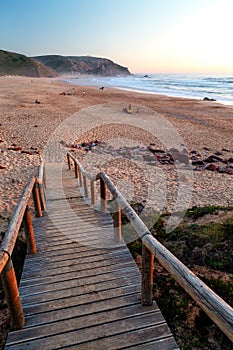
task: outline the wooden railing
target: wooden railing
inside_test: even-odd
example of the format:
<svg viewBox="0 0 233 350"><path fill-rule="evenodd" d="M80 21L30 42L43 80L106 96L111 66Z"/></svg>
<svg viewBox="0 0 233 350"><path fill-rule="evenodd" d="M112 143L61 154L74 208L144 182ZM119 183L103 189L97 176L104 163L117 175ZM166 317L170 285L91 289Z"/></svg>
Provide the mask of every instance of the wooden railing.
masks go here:
<svg viewBox="0 0 233 350"><path fill-rule="evenodd" d="M39 173L39 177L32 177L24 188L23 192L6 232L0 248L0 269L1 279L7 303L10 311L12 328L14 329L18 329L22 328L25 322L24 320L24 316L16 278L14 266L13 265L11 256L14 249L20 228L23 224L27 245L27 253L32 254L36 254L36 245L34 236L34 232L32 224L32 218L29 206L29 202L32 196L33 199L36 216L41 217L42 215L42 211L45 210L44 192L43 187L45 177L44 174L44 163L41 162Z"/></svg>
<svg viewBox="0 0 233 350"><path fill-rule="evenodd" d="M225 334L233 342L233 309L180 261L153 236L147 227L104 172L100 172L95 177L91 176L85 171L80 163L69 151L67 155L69 169L71 170L74 164L75 177L79 179L79 185L84 188L84 193L87 198L89 196L87 182L88 180L90 184L90 189L91 203L96 204L96 195L95 184L98 179L100 182L100 203L101 209L105 211L107 208L107 188L111 193L115 203L114 218L114 223L115 231L119 240L121 239L121 211L125 214L135 230L142 243L142 284L141 299L143 305L152 305L153 301L153 280L154 256L159 262L173 277L177 282Z"/></svg>

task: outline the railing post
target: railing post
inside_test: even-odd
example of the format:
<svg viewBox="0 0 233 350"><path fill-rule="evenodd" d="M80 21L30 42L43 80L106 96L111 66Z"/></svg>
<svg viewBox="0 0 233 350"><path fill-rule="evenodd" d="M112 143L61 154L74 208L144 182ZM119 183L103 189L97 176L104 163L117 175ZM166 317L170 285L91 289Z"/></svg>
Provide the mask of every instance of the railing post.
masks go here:
<svg viewBox="0 0 233 350"><path fill-rule="evenodd" d="M11 316L12 328L15 330L20 329L24 326L25 322L24 318L22 305L19 293L18 288L16 277L13 265L10 256L8 260L8 261L2 272L1 277L2 283L4 290L5 295L10 312Z"/></svg>
<svg viewBox="0 0 233 350"><path fill-rule="evenodd" d="M83 176L84 191L86 199L88 196L87 181L86 176Z"/></svg>
<svg viewBox="0 0 233 350"><path fill-rule="evenodd" d="M121 241L122 239L122 230L121 213L121 208L119 204L114 200L113 203L113 214L114 232L114 237L116 241Z"/></svg>
<svg viewBox="0 0 233 350"><path fill-rule="evenodd" d="M144 244L142 244L142 284L141 297L141 301L143 306L149 306L153 304L153 280L154 260L154 255L146 248Z"/></svg>
<svg viewBox="0 0 233 350"><path fill-rule="evenodd" d="M82 187L83 186L82 175L82 171L81 173L80 169L78 169L79 179L79 186Z"/></svg>
<svg viewBox="0 0 233 350"><path fill-rule="evenodd" d="M100 180L100 199L101 209L104 211L106 211L107 207L106 196L106 185L104 181L103 181L101 177Z"/></svg>
<svg viewBox="0 0 233 350"><path fill-rule="evenodd" d="M27 243L27 252L30 254L36 254L37 250L36 245L34 234L33 226L32 223L32 219L28 205L27 204L25 211L23 220L24 222L24 227Z"/></svg>
<svg viewBox="0 0 233 350"><path fill-rule="evenodd" d="M42 217L42 214L41 205L39 191L37 182L35 182L32 193L33 193L34 207L35 205L36 216L41 217Z"/></svg>
<svg viewBox="0 0 233 350"><path fill-rule="evenodd" d="M91 203L92 205L96 204L96 183L93 179L90 183L91 191Z"/></svg>
<svg viewBox="0 0 233 350"><path fill-rule="evenodd" d="M67 152L67 155L68 167L70 171L72 168L70 158L70 156Z"/></svg>
<svg viewBox="0 0 233 350"><path fill-rule="evenodd" d="M78 178L78 166L76 162L75 163L75 178Z"/></svg>
<svg viewBox="0 0 233 350"><path fill-rule="evenodd" d="M39 180L36 179L36 181L38 185L39 194L40 198L41 210L44 211L46 210L45 197L43 185L41 184Z"/></svg>

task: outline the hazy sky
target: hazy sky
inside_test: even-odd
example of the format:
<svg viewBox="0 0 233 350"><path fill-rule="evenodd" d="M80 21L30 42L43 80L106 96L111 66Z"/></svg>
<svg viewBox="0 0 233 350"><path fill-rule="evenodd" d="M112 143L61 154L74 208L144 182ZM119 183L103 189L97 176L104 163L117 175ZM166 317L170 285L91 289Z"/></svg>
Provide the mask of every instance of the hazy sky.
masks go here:
<svg viewBox="0 0 233 350"><path fill-rule="evenodd" d="M233 0L37 0L0 0L0 48L25 54L29 56L48 54L77 55L88 55L109 58L122 65L127 66L132 73L174 72L219 73L233 74L233 47L232 43L233 27Z"/></svg>

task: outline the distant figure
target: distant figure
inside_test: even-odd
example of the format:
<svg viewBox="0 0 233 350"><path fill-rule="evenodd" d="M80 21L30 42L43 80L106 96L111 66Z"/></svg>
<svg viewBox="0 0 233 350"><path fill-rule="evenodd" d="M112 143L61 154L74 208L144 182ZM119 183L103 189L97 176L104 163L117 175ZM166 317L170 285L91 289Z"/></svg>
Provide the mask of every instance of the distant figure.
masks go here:
<svg viewBox="0 0 233 350"><path fill-rule="evenodd" d="M35 102L36 104L40 104L40 101L36 99Z"/></svg>
<svg viewBox="0 0 233 350"><path fill-rule="evenodd" d="M132 112L132 107L130 103L129 102L128 108L124 107L123 109L123 113L124 112L128 114L131 114Z"/></svg>
<svg viewBox="0 0 233 350"><path fill-rule="evenodd" d="M99 90L102 90L103 92L104 88L103 86L99 88L101 89Z"/></svg>
<svg viewBox="0 0 233 350"><path fill-rule="evenodd" d="M86 92L84 91L83 90L82 95L85 96Z"/></svg>

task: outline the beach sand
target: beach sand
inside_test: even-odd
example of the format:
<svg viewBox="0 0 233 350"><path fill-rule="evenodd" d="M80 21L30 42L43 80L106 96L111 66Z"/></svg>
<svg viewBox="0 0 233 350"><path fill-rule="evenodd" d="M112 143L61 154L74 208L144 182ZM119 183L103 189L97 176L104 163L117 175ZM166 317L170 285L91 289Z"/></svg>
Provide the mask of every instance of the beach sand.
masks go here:
<svg viewBox="0 0 233 350"><path fill-rule="evenodd" d="M107 122L114 125L96 128L91 123L88 131L80 129L78 138L66 128L60 141L67 146L71 143L76 144L80 141L89 141L96 138L100 141L107 141L106 149L111 145L109 140L118 138L129 139L134 138L132 146L138 152L144 152L149 144L156 141L154 137L140 126L140 119L150 109L156 112L171 123L182 139L188 152L194 150L206 157L218 151L222 153L223 158L233 157L233 145L232 141L233 127L233 108L211 102L168 97L159 95L138 93L108 88L101 90L97 87L81 87L67 84L58 79L54 79L15 77L0 77L0 84L0 179L0 188L1 202L0 206L1 232L5 229L7 223L6 218L11 217L24 186L30 176L37 173L40 159L44 147L54 131L69 117L78 112L82 113L85 108L92 107L91 112L95 111L93 119L97 120L102 117L105 104L113 112L108 114ZM211 170L193 171L192 197L190 205L233 205L232 190L233 186L233 175L216 173ZM110 177L117 182L125 182L125 189L129 180L137 187L138 195L137 199L143 200L143 191L140 196L141 187L149 187L150 177L145 175L144 185L140 187L141 176L139 167L132 164L130 145L125 144L122 139L120 149L122 157L116 161L117 147L113 147L109 153L113 154L112 164L107 166L107 170ZM162 170L166 169L166 187L168 203L164 202L164 206L172 205L174 194L177 190L177 178L172 165L162 166L159 163L158 168ZM125 123L122 132L117 130L118 126L114 124L119 116L123 118L137 118L139 128L133 128ZM122 106L128 107L130 102L133 114L124 114ZM148 163L145 169L153 172L156 166L152 162L149 168ZM60 93L71 91L75 89L71 95L60 95ZM189 176L184 176L184 181L190 182ZM120 172L116 171L118 163L121 168ZM141 154L138 158L142 167ZM106 163L104 167L98 166L106 170ZM96 156L100 157L100 151ZM157 145L162 147L161 143Z"/></svg>

